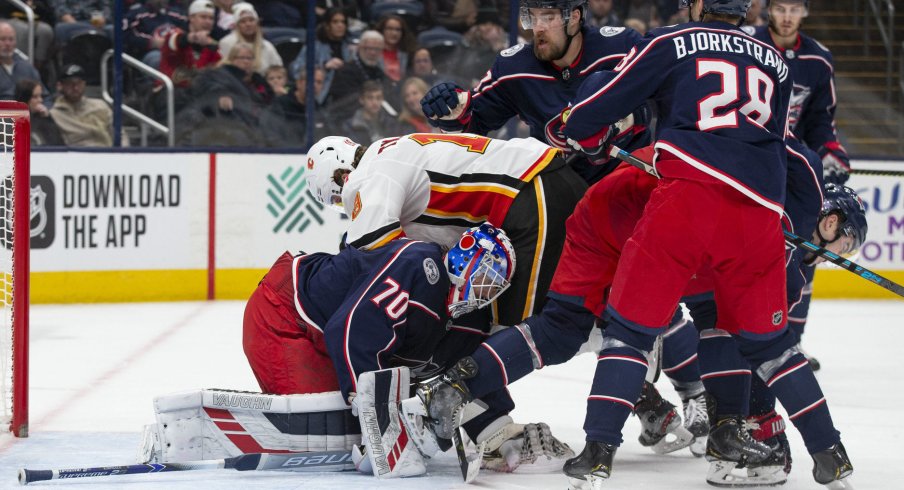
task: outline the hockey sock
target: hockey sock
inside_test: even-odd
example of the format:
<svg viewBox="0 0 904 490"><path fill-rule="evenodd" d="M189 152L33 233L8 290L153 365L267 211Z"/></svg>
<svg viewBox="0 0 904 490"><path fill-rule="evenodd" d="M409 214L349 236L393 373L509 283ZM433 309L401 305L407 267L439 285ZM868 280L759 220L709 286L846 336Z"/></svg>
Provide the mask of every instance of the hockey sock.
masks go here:
<svg viewBox="0 0 904 490"><path fill-rule="evenodd" d="M643 382L648 368L648 363L644 351L649 352L656 337L632 331L613 320L607 328L603 341L603 348L599 355L593 382L587 404L587 411L584 428L588 440L619 446L622 441L621 431L641 394Z"/></svg>
<svg viewBox="0 0 904 490"><path fill-rule="evenodd" d="M808 450L812 454L823 450L840 441L840 434L835 428L824 396L807 360L800 352L796 352L771 370L767 362L756 371L762 376L767 373L766 385L771 389L788 413L789 418L801 434Z"/></svg>
<svg viewBox="0 0 904 490"><path fill-rule="evenodd" d="M747 416L749 408L751 374L750 365L741 354L735 341L729 333L723 330L712 329L701 332L698 351L701 375L706 390L716 401L715 414L720 415L738 415Z"/></svg>
<svg viewBox="0 0 904 490"><path fill-rule="evenodd" d="M696 396L703 392L704 388L700 376L700 370L697 351L699 342L698 333L694 324L690 321L683 318L680 308L675 317L663 336L662 370L669 378L682 400Z"/></svg>
<svg viewBox="0 0 904 490"><path fill-rule="evenodd" d="M495 333L478 347L471 356L478 365L477 376L466 381L470 393L477 399L487 394L504 388L510 383L525 376L534 370L534 364L532 350L523 332L519 328L521 324Z"/></svg>
<svg viewBox="0 0 904 490"><path fill-rule="evenodd" d="M493 422L503 416L508 414L514 409L515 405L507 389L503 388L484 395L478 398L487 405L488 409L462 425L472 441L476 440L477 435Z"/></svg>
<svg viewBox="0 0 904 490"><path fill-rule="evenodd" d="M751 376L751 382L750 406L749 413L752 416L774 413L776 397L759 376Z"/></svg>

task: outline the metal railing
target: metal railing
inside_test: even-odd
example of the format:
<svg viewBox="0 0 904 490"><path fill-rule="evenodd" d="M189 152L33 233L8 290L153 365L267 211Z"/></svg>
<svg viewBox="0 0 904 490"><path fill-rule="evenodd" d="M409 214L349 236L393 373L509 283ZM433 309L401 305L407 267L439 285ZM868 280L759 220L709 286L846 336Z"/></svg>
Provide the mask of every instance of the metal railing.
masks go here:
<svg viewBox="0 0 904 490"><path fill-rule="evenodd" d="M869 12L864 13L864 49L869 50L870 35L869 20L870 14L875 23L886 52L886 93L885 100L889 107L892 101L893 87L892 81L894 68L893 61L895 44L894 35L894 27L895 9L892 0L885 0L881 2L885 7L888 16L886 25L883 25L883 12L878 0L868 0L864 7L868 4Z"/></svg>
<svg viewBox="0 0 904 490"><path fill-rule="evenodd" d="M137 110L125 104L122 105L122 113L138 121L141 126L141 146L147 146L147 132L149 128L167 136L167 142L169 147L175 146L175 129L174 86L172 80L166 75L156 70L127 54L122 54L123 62L149 76L162 81L166 94L167 122L165 126ZM108 64L114 53L114 49L109 49L104 54L101 61L101 93L104 100L109 104L113 105L113 97L109 94Z"/></svg>
<svg viewBox="0 0 904 490"><path fill-rule="evenodd" d="M34 59L35 33L35 18L34 11L26 4L20 0L7 0L25 13L27 20L28 28L26 52L29 59Z"/></svg>

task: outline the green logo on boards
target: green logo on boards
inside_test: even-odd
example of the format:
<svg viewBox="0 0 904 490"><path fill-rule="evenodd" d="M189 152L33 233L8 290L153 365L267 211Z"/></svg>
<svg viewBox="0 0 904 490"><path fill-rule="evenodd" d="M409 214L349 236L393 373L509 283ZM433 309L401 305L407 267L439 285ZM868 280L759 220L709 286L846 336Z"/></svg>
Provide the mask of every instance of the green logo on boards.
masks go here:
<svg viewBox="0 0 904 490"><path fill-rule="evenodd" d="M313 223L321 226L324 222L322 215L324 207L310 194L306 181L303 177L304 167L295 168L290 166L278 175L268 174L267 178L270 185L267 192L269 198L267 206L267 210L276 220L273 230L274 233L290 233L294 232L301 233Z"/></svg>

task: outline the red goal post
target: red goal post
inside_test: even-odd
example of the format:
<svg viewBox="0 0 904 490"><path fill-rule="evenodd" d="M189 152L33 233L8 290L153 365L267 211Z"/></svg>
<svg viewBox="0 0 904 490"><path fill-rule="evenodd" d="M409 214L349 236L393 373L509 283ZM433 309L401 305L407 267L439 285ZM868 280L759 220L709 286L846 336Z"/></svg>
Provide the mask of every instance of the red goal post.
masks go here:
<svg viewBox="0 0 904 490"><path fill-rule="evenodd" d="M2 400L0 405L0 431L5 431L7 426L16 437L26 437L28 433L28 347L30 216L30 123L28 106L24 103L9 101L0 101L0 127L2 134L0 145L0 230L0 282L4 283L0 301L2 308L0 320L0 385Z"/></svg>

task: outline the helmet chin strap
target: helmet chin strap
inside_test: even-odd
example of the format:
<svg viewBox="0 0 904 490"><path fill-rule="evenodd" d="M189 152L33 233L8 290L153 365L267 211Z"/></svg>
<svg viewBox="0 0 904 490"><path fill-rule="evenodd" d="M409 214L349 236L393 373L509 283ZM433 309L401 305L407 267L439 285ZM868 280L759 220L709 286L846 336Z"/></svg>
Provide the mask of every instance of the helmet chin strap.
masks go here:
<svg viewBox="0 0 904 490"><path fill-rule="evenodd" d="M563 31L566 37L566 43L563 56L567 55L568 52L573 39L579 34L581 33L581 29L583 24L583 16L581 16L581 20L578 24L578 28L575 34L572 35L568 33L568 27L570 23L570 11L569 13L569 22L566 22L563 27Z"/></svg>

